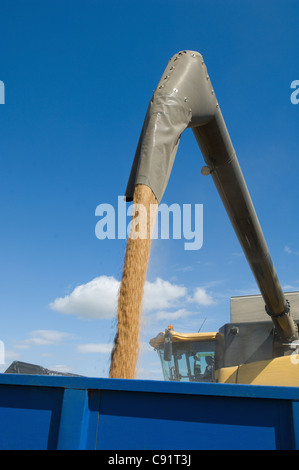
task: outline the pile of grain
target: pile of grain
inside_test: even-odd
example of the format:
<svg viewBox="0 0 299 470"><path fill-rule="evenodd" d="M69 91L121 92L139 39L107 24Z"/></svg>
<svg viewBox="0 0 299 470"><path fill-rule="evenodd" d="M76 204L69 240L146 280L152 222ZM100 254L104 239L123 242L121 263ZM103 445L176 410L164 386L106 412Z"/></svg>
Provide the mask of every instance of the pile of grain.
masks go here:
<svg viewBox="0 0 299 470"><path fill-rule="evenodd" d="M151 245L151 238L157 206L157 201L152 191L148 186L142 185L137 185L134 192L133 207L133 214L130 234L128 238L125 256L124 265L118 300L118 326L113 349L111 356L110 377L117 378L134 379L135 375L139 349L139 340L140 320L142 308L142 302Z"/></svg>

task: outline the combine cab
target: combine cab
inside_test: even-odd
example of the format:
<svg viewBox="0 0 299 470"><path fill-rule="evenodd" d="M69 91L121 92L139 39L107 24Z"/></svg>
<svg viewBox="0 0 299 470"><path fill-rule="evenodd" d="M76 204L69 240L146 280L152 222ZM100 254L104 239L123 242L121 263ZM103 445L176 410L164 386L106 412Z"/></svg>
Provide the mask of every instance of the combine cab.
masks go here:
<svg viewBox="0 0 299 470"><path fill-rule="evenodd" d="M208 382L215 382L215 353L217 333L205 333L183 334L174 331L172 325L169 325L167 330L151 340L150 344L157 352L161 361L164 379L170 381Z"/></svg>

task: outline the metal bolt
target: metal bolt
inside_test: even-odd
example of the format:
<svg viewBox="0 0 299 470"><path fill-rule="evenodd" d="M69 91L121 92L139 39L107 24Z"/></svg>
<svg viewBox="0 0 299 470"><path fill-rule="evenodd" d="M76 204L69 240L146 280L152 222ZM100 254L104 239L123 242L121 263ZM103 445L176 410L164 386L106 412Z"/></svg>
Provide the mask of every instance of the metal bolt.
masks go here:
<svg viewBox="0 0 299 470"><path fill-rule="evenodd" d="M203 166L201 170L201 174L205 176L206 176L210 175L211 171L211 169L207 166Z"/></svg>

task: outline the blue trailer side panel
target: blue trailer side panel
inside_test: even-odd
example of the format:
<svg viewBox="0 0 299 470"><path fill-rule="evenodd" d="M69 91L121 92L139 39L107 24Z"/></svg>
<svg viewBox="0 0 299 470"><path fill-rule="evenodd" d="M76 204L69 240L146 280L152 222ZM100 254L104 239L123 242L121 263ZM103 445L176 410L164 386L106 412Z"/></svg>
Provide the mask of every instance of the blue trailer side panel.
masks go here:
<svg viewBox="0 0 299 470"><path fill-rule="evenodd" d="M194 384L71 377L33 376L0 374L0 449L76 449L141 450L244 449L299 449L299 392L297 388L217 384Z"/></svg>
<svg viewBox="0 0 299 470"><path fill-rule="evenodd" d="M97 448L103 449L108 448L118 450L121 442L122 449L154 449L158 450L201 449L284 449L293 448L292 423L292 416L290 404L281 400L254 399L246 398L205 396L174 394L145 393L104 391L102 395L97 444Z"/></svg>
<svg viewBox="0 0 299 470"><path fill-rule="evenodd" d="M12 450L23 449L56 449L60 422L60 413L63 394L63 390L47 387L40 388L35 386L29 387L21 386L8 385L0 387L0 448Z"/></svg>
<svg viewBox="0 0 299 470"><path fill-rule="evenodd" d="M292 412L293 430L294 449L299 449L299 401L295 400L293 400L292 403Z"/></svg>

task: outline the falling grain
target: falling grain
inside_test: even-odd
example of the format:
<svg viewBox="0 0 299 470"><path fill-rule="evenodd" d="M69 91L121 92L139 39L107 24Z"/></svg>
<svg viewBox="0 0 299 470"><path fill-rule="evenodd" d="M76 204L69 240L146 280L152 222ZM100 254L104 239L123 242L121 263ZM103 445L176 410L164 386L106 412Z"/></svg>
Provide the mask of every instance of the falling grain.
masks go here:
<svg viewBox="0 0 299 470"><path fill-rule="evenodd" d="M142 308L143 294L151 246L151 236L158 203L151 189L145 185L137 185L134 192L133 207L133 213L131 229L127 244L122 277L118 300L118 326L113 349L111 356L110 375L111 378L120 378L131 379L135 378L136 368L138 358L139 344L140 319Z"/></svg>

